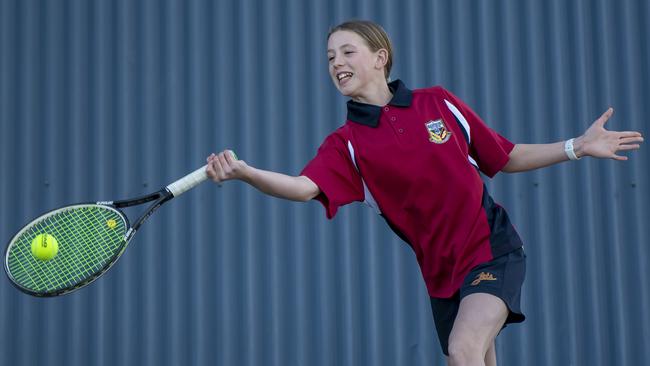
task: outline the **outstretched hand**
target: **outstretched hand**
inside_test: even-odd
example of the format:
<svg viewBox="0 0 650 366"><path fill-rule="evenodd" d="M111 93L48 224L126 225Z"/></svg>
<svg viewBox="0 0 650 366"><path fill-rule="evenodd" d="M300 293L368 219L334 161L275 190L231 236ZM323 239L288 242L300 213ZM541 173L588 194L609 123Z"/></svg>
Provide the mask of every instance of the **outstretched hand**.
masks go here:
<svg viewBox="0 0 650 366"><path fill-rule="evenodd" d="M640 143L644 140L641 133L636 131L610 131L605 129L605 124L613 114L613 108L610 108L606 111L587 129L583 135L575 139L575 143L579 157L590 156L598 158L608 158L618 160L628 160L626 156L616 154L621 151L636 150L640 148Z"/></svg>

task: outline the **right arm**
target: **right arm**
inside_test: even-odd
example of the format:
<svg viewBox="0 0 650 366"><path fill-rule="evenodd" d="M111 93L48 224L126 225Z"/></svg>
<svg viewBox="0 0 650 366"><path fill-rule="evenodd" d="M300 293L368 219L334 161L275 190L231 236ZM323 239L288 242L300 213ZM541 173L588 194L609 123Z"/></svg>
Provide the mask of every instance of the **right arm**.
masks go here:
<svg viewBox="0 0 650 366"><path fill-rule="evenodd" d="M291 176L279 173L255 168L247 164L242 160L237 160L231 155L230 151L226 150L218 154L211 154L207 159L207 166L206 171L210 179L217 183L234 179L244 181L266 194L285 199L304 202L308 201L320 194L320 189L312 180L305 176Z"/></svg>

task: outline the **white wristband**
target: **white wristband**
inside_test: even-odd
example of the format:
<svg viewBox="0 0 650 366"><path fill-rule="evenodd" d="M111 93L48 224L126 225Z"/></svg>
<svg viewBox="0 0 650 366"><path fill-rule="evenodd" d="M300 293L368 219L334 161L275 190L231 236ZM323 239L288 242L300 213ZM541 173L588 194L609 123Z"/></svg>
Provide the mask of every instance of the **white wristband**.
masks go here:
<svg viewBox="0 0 650 366"><path fill-rule="evenodd" d="M581 159L575 154L573 143L575 138L571 138L565 142L564 150L567 156L570 160L577 160Z"/></svg>

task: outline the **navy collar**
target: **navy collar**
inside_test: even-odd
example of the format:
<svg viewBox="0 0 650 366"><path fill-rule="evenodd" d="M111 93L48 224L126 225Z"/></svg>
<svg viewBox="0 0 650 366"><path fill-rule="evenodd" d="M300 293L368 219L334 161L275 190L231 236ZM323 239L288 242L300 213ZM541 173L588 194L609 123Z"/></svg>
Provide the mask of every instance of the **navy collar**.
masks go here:
<svg viewBox="0 0 650 366"><path fill-rule="evenodd" d="M381 113L382 107L374 105L361 103L350 100L347 103L347 119L353 122L372 127L377 127ZM393 95L392 100L387 104L399 107L406 107L410 106L412 99L412 91L406 87L401 80L398 79L388 84L389 89Z"/></svg>

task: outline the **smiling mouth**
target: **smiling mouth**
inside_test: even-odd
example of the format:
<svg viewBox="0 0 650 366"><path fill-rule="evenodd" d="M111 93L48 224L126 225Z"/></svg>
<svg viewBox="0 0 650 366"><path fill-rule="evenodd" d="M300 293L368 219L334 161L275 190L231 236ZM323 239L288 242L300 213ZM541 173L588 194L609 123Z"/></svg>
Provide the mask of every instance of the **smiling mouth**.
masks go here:
<svg viewBox="0 0 650 366"><path fill-rule="evenodd" d="M341 72L336 75L337 79L338 79L339 83L352 77L353 75L353 73L349 72Z"/></svg>

